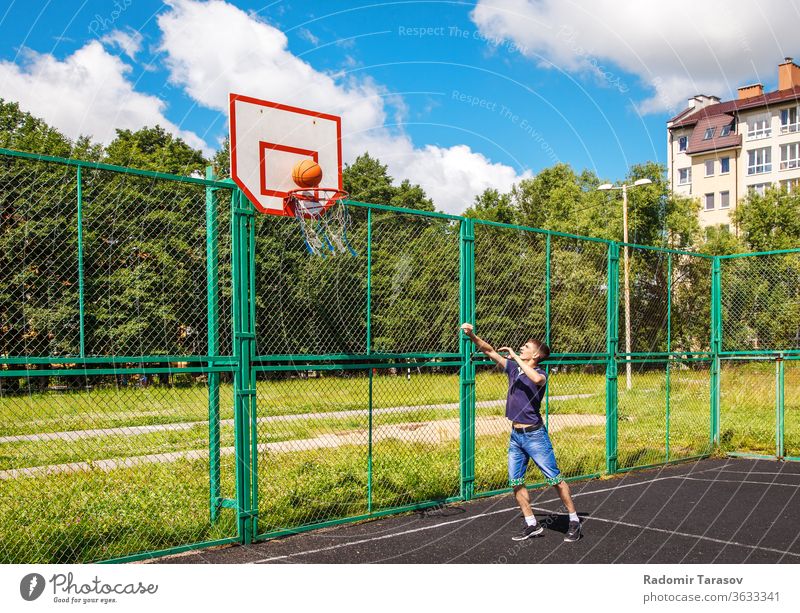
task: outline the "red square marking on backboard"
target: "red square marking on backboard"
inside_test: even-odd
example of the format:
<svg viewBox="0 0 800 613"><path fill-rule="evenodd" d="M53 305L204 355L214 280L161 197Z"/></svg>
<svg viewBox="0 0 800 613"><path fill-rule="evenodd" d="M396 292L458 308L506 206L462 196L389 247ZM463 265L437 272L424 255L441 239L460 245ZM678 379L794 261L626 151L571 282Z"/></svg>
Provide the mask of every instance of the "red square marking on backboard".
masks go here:
<svg viewBox="0 0 800 613"><path fill-rule="evenodd" d="M266 187L266 158L265 154L267 150L285 152L310 157L316 162L318 162L318 152L316 151L293 147L276 143L271 143L264 141L259 141L259 157L260 179L260 191L261 195L278 197L286 197L287 192L268 189Z"/></svg>

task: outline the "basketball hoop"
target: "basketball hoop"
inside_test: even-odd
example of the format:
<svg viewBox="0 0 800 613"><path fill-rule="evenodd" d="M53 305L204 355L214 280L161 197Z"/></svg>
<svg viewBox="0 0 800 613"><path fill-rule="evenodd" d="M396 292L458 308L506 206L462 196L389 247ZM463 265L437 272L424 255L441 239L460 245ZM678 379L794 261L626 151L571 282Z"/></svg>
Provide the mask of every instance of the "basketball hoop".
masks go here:
<svg viewBox="0 0 800 613"><path fill-rule="evenodd" d="M341 189L313 187L290 190L284 201L287 208L299 222L307 250L310 254L324 256L347 252L353 255L357 254L347 241L347 231L349 224L349 215L344 201L349 194Z"/></svg>

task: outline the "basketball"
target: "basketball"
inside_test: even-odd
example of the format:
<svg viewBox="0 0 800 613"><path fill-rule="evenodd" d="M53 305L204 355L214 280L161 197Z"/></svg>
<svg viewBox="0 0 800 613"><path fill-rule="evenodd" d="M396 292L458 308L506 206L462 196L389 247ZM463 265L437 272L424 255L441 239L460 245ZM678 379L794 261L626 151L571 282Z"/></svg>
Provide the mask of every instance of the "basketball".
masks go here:
<svg viewBox="0 0 800 613"><path fill-rule="evenodd" d="M292 178L297 185L302 188L310 188L318 186L322 179L323 175L322 170L318 163L311 159L306 159L297 163L292 170Z"/></svg>

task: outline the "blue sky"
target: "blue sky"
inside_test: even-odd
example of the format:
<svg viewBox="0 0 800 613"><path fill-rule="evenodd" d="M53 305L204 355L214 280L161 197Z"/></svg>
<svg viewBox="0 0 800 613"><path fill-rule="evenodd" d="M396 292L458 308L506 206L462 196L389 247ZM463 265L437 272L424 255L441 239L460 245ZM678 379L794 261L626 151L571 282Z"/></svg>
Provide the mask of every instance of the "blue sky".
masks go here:
<svg viewBox="0 0 800 613"><path fill-rule="evenodd" d="M792 53L799 13L793 3L763 0L722 21L719 1L660 4L629 1L497 0L482 2L272 2L174 0L166 4L155 0L14 0L0 17L0 96L17 101L70 136L85 132L104 142L113 137L113 128L159 123L210 153L228 131L224 97L229 90L343 115L346 159L368 149L389 164L393 176L421 183L443 209L459 212L485 187L507 188L514 182L558 161L593 170L607 180L621 180L631 164L649 160L664 162L666 151L665 120L684 106L686 97L702 91L730 99L739 85L756 80L774 88L777 63Z"/></svg>

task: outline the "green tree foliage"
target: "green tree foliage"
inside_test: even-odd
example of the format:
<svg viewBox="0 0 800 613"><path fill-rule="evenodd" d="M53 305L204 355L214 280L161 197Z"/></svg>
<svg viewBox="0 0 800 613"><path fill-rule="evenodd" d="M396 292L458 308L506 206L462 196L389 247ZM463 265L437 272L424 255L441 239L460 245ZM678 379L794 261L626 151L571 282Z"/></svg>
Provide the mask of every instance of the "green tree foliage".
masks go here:
<svg viewBox="0 0 800 613"><path fill-rule="evenodd" d="M739 238L731 232L727 226L718 225L705 228L703 240L698 251L710 255L726 255L744 252L748 250Z"/></svg>
<svg viewBox="0 0 800 613"><path fill-rule="evenodd" d="M752 190L736 208L733 214L733 221L738 226L744 243L753 251L767 251L800 247L800 191L788 192L784 189L768 188L763 196Z"/></svg>
<svg viewBox="0 0 800 613"><path fill-rule="evenodd" d="M348 192L350 199L358 201L382 204L389 204L398 190L392 185L393 179L389 176L387 166L380 163L378 159L371 157L367 152L356 158L354 162L345 166L343 173L343 189Z"/></svg>
<svg viewBox="0 0 800 613"><path fill-rule="evenodd" d="M516 210L512 204L510 194L501 194L498 189L488 188L483 192L476 196L472 207L465 212L465 216L475 218L503 223L512 224L517 220Z"/></svg>
<svg viewBox="0 0 800 613"><path fill-rule="evenodd" d="M141 169L158 171L181 175L192 175L203 176L208 162L200 151L192 149L183 140L172 135L159 126L151 128L143 128L134 132L130 130L116 130L117 136L106 148L104 162Z"/></svg>
<svg viewBox="0 0 800 613"><path fill-rule="evenodd" d="M76 169L70 167L3 156L0 160L0 290L0 354L17 355L59 355L77 352L79 337L77 265L76 198ZM85 158L97 158L97 148L82 137L75 146L59 132L28 113L21 111L17 104L0 100L0 147L52 155L78 155Z"/></svg>

